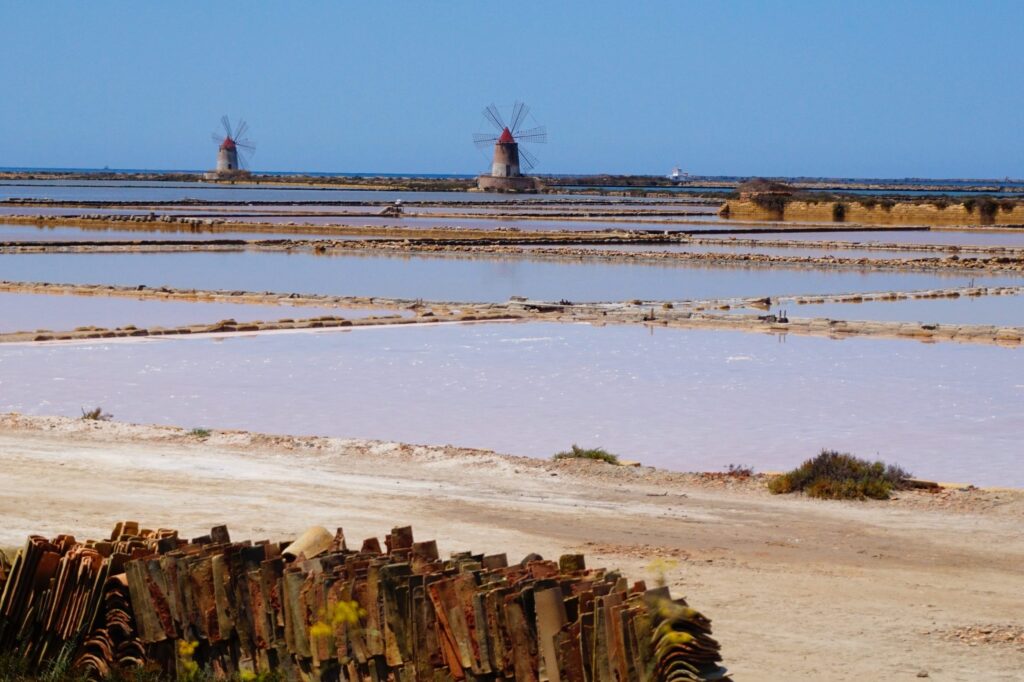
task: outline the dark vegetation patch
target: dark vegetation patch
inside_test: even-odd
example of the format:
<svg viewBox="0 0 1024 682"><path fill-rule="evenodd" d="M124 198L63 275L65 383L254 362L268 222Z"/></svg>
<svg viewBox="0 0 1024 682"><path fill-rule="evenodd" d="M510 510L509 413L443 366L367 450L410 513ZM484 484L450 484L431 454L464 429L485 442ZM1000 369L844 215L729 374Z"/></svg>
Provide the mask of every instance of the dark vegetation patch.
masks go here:
<svg viewBox="0 0 1024 682"><path fill-rule="evenodd" d="M753 476L755 470L751 466L735 464L729 464L726 468L725 475L734 478L747 479Z"/></svg>
<svg viewBox="0 0 1024 682"><path fill-rule="evenodd" d="M802 492L811 497L826 499L889 499L894 491L910 488L910 474L896 465L888 465L880 461L873 462L835 451L823 450L820 454L793 470L776 477L769 482L769 490L774 494Z"/></svg>
<svg viewBox="0 0 1024 682"><path fill-rule="evenodd" d="M832 218L834 222L844 222L846 215L846 204L839 202L835 202L832 207Z"/></svg>
<svg viewBox="0 0 1024 682"><path fill-rule="evenodd" d="M113 418L112 414L103 411L102 407L97 406L97 407L87 410L83 407L81 410L81 420L100 421L109 421Z"/></svg>
<svg viewBox="0 0 1024 682"><path fill-rule="evenodd" d="M778 194L763 194L761 195L755 195L751 197L751 201L756 205L761 208L776 214L781 217L790 198L789 196Z"/></svg>
<svg viewBox="0 0 1024 682"><path fill-rule="evenodd" d="M982 223L993 223L999 206L998 202L992 198L987 196L978 198L977 203L978 212Z"/></svg>
<svg viewBox="0 0 1024 682"><path fill-rule="evenodd" d="M792 186L782 182L761 178L753 178L740 184L737 189L741 194L750 193L794 194L794 190Z"/></svg>
<svg viewBox="0 0 1024 682"><path fill-rule="evenodd" d="M609 452L602 448L582 448L573 443L570 450L557 453L551 458L555 460L572 459L587 459L600 461L612 464L618 464L619 460L618 456Z"/></svg>

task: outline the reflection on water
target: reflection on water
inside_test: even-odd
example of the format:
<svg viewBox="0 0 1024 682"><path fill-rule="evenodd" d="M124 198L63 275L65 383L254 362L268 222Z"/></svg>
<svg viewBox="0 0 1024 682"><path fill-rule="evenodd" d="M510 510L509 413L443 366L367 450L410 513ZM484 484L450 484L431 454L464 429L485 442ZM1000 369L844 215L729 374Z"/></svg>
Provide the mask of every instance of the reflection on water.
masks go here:
<svg viewBox="0 0 1024 682"><path fill-rule="evenodd" d="M647 264L568 260L390 255L317 256L311 253L255 252L201 253L0 254L0 280L159 286L163 287L312 293L453 301L504 301L515 295L550 300L595 301L699 299L792 294L814 294L923 289L966 285L973 280L977 285L1020 284L1020 277L838 269L759 267L717 267L688 264Z"/></svg>
<svg viewBox="0 0 1024 682"><path fill-rule="evenodd" d="M381 309L351 309L327 307L253 304L224 302L196 302L92 296L0 292L0 333L43 330L68 331L82 326L119 327L129 325L140 327L164 326L164 327L211 323L230 317L240 322L274 321L286 318L298 319L330 315L355 319L372 315L407 315L407 311L396 311Z"/></svg>
<svg viewBox="0 0 1024 682"><path fill-rule="evenodd" d="M463 445L545 458L573 443L605 447L624 456L677 470L719 470L732 462L772 471L791 467L825 447L893 461L926 478L1015 486L1024 486L1024 464L1018 435L1024 430L1024 363L1019 349L860 338L838 341L809 337L777 338L758 334L535 323L364 329L348 332L290 334L228 339L172 339L132 342L0 347L0 411L77 416L82 405L99 404L122 420Z"/></svg>

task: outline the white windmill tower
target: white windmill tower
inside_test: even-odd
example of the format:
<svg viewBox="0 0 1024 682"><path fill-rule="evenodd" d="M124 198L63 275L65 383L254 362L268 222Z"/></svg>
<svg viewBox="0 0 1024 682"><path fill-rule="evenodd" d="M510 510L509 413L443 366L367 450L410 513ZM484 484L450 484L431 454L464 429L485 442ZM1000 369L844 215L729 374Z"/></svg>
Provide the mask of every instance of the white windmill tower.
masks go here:
<svg viewBox="0 0 1024 682"><path fill-rule="evenodd" d="M248 125L244 120L239 122L238 126L233 131L229 118L225 115L221 120L224 131L224 137L217 133L212 134L213 140L218 143L217 163L215 172L218 177L238 175L247 173L247 156L255 152L255 145L245 136L248 132Z"/></svg>

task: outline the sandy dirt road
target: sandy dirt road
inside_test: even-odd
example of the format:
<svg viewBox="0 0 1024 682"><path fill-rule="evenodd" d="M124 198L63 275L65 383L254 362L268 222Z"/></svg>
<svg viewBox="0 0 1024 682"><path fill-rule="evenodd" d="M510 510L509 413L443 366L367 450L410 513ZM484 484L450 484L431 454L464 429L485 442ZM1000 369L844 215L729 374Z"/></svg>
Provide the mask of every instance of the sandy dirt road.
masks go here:
<svg viewBox="0 0 1024 682"><path fill-rule="evenodd" d="M727 665L739 680L916 680L923 670L934 680L1024 680L1024 642L965 642L954 635L960 627L1017 628L1024 626L1024 493L1008 491L979 491L933 495L914 493L890 503L832 503L767 495L761 483L708 480L702 477L589 463L551 463L463 449L218 432L204 441L175 429L61 419L0 416L0 547L20 546L27 534L71 532L82 538L106 535L117 519L132 519L197 535L225 522L235 538L289 538L312 524L344 527L348 538L381 537L394 525L412 524L418 539L436 538L443 552L467 549L507 553L513 561L534 550L549 558L570 551L585 551L589 564L622 568L631 577L653 581L663 571L673 591L710 616Z"/></svg>

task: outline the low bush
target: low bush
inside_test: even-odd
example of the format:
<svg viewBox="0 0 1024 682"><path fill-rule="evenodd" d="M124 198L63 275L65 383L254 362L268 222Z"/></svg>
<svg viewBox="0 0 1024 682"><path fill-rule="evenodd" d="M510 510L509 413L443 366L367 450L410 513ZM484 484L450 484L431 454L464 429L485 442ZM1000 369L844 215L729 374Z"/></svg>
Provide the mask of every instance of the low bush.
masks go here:
<svg viewBox="0 0 1024 682"><path fill-rule="evenodd" d="M81 420L104 421L109 421L113 418L112 414L104 412L101 407L98 406L87 411L85 408L81 408L82 415Z"/></svg>
<svg viewBox="0 0 1024 682"><path fill-rule="evenodd" d="M835 451L823 450L819 455L804 462L800 467L776 477L769 482L769 490L774 494L802 492L812 497L827 499L889 499L893 491L908 488L910 474L896 465L887 465L880 461L873 462Z"/></svg>
<svg viewBox="0 0 1024 682"><path fill-rule="evenodd" d="M568 459L588 459L602 461L611 464L618 464L619 460L618 456L609 452L602 448L582 448L573 443L570 451L565 451L557 453L551 458L555 460Z"/></svg>
<svg viewBox="0 0 1024 682"><path fill-rule="evenodd" d="M194 428L190 430L188 435L198 439L205 440L211 436L211 430L204 428Z"/></svg>
<svg viewBox="0 0 1024 682"><path fill-rule="evenodd" d="M754 473L753 467L744 465L730 464L726 468L726 474L728 477L744 479L752 477Z"/></svg>

